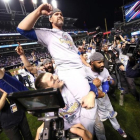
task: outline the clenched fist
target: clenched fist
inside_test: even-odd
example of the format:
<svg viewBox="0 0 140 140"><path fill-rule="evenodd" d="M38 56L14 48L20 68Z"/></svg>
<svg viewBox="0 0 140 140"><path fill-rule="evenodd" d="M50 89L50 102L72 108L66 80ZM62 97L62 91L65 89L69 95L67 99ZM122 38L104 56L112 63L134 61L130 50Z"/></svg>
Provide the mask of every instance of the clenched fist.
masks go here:
<svg viewBox="0 0 140 140"><path fill-rule="evenodd" d="M101 82L99 78L97 78L93 80L93 84L98 88L101 86Z"/></svg>
<svg viewBox="0 0 140 140"><path fill-rule="evenodd" d="M48 16L52 14L51 13L53 9L51 5L47 3L43 4L41 4L38 8L40 12L40 15L44 15Z"/></svg>

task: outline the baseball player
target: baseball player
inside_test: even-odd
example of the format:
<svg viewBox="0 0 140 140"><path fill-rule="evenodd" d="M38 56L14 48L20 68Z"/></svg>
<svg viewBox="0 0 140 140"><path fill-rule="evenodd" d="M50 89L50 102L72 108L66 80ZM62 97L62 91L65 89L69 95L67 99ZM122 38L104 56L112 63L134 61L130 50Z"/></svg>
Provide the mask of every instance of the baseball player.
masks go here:
<svg viewBox="0 0 140 140"><path fill-rule="evenodd" d="M21 22L18 26L17 31L21 33L24 36L33 40L37 41L48 48L48 50L50 53L55 62L56 66L57 67L56 72L59 77L60 80L63 80L66 86L71 93L74 97L77 100L83 104L86 102L87 93L90 91L90 87L87 79L86 78L86 74L81 60L79 54L78 56L78 51L70 35L62 30L62 27L64 23L64 19L62 13L59 9L52 9L51 5L46 3L41 5L35 10L26 17ZM92 103L87 102L85 106L81 110L81 115L86 122L86 119L90 119L91 121L89 125L94 125L96 113L96 108L97 110L95 98L95 93L93 92L92 94L93 98ZM35 23L38 19L38 18L43 15L49 16L49 21L51 22L53 29L48 29L44 28L40 29L33 29ZM83 125L88 129L89 131L88 126ZM88 111L87 108L91 108Z"/></svg>
<svg viewBox="0 0 140 140"><path fill-rule="evenodd" d="M89 74L89 76L87 76L88 79L92 81L97 78L101 81L102 84L98 86L96 85L98 88L102 90L105 94L106 95L102 98L98 98L97 101L98 114L100 118L101 121L106 121L108 118L111 123L114 129L117 130L120 135L125 138L127 137L126 133L124 131L120 126L116 118L117 114L117 112L115 112L113 108L109 98L107 94L107 93L109 89L109 84L107 83L113 84L114 80L113 79L110 75L107 69L105 68L104 67L104 57L101 53L95 52L90 56L90 60L92 71L92 73L89 72L91 72L90 70L88 71L89 68L86 68L87 74Z"/></svg>

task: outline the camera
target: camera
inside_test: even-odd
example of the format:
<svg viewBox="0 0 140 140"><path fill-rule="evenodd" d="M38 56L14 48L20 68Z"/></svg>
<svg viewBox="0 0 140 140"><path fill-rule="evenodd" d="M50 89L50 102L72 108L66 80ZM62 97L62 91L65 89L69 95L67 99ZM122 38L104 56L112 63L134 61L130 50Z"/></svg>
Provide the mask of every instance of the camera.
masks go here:
<svg viewBox="0 0 140 140"><path fill-rule="evenodd" d="M126 44L126 46L122 51L123 54L129 56L130 58L131 63L130 61L130 63L133 65L136 65L131 69L135 70L136 69L140 69L139 64L140 64L139 59L140 61L140 40L139 38L137 44Z"/></svg>
<svg viewBox="0 0 140 140"><path fill-rule="evenodd" d="M102 33L101 29L99 25L97 28L96 26L96 34L93 36L96 41L98 37L99 40L100 42L103 36L103 31Z"/></svg>
<svg viewBox="0 0 140 140"><path fill-rule="evenodd" d="M82 138L74 134L73 134L68 130L64 130L64 122L63 118L59 117L59 108L64 108L65 106L65 104L59 89L48 88L48 89L39 90L29 91L17 92L9 94L8 97L15 101L23 110L28 111L39 113L46 113L51 112L51 116L47 116L37 119L44 122L44 127L42 132L39 137L39 140L82 140Z"/></svg>
<svg viewBox="0 0 140 140"><path fill-rule="evenodd" d="M112 28L111 33L112 36L116 36L117 40L121 39L119 37L119 35L122 35L122 31L121 30Z"/></svg>
<svg viewBox="0 0 140 140"><path fill-rule="evenodd" d="M114 65L113 64L109 64L109 66L108 70L110 74L115 74Z"/></svg>

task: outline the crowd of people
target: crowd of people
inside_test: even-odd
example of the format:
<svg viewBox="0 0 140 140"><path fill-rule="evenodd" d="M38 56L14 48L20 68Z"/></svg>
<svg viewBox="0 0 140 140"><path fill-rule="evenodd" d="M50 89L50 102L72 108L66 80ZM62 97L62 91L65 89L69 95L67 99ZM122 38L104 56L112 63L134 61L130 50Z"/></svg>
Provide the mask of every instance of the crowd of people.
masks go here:
<svg viewBox="0 0 140 140"><path fill-rule="evenodd" d="M0 28L0 32L1 34L8 33L19 33L17 31L13 29L13 30L1 29Z"/></svg>
<svg viewBox="0 0 140 140"><path fill-rule="evenodd" d="M80 136L85 140L92 140L95 134L98 140L106 140L105 131L103 122L109 119L112 126L124 139L127 135L117 120L116 116L119 115L113 108L110 100L108 94L115 96L114 92L116 87L117 88L121 89L123 95L129 93L129 87L132 94L136 99L138 101L140 101L140 97L135 86L134 79L131 75L127 76L127 71L128 67L127 63L131 64L132 62L127 55L123 53L128 44L134 44L138 42L137 36L133 37L130 42L126 35L124 38L120 35L114 36L113 42L109 42L109 40L94 37L88 42L83 40L82 44L76 47L70 35L62 30L62 28L64 21L61 10L54 8L54 10L50 4L43 4L31 13L18 25L17 30L20 34L26 37L39 42L41 44L47 48L51 56L51 58L45 53L38 53L32 52L30 57L24 51L24 50L20 44L16 49L15 48L19 61L23 63L23 67L20 66L18 71L14 71L14 76L9 75L6 71L0 69L0 85L1 97L0 102L1 118L0 122L3 129L7 136L11 140L19 140L23 138L26 140L31 140L32 138L26 117L25 112L16 105L15 101L9 99L7 95L13 92L25 91L29 90L26 86L36 89L35 90L51 88L59 88L65 104L65 108L59 109L59 117L63 118L64 122L64 130L70 129L72 133L78 134ZM47 15L52 25L53 29L33 29L36 20L43 15ZM39 140L39 133L41 133L44 126L42 125L38 129L36 137L36 140ZM34 82L34 86L30 85ZM84 133L80 132L84 129ZM137 54L140 54L138 50ZM34 62L33 64L30 59Z"/></svg>
<svg viewBox="0 0 140 140"><path fill-rule="evenodd" d="M13 53L9 53L11 54L8 54L4 55L6 54L1 54L0 57L0 67L6 67L4 68L11 66L15 66L20 64L21 66L22 62L17 54L14 53L14 56ZM36 52L29 50L27 52L26 50L26 55L28 59L29 60L34 63L42 57L43 58L47 58L48 57L48 53L46 52L42 52L34 51ZM35 53L35 58L34 56Z"/></svg>

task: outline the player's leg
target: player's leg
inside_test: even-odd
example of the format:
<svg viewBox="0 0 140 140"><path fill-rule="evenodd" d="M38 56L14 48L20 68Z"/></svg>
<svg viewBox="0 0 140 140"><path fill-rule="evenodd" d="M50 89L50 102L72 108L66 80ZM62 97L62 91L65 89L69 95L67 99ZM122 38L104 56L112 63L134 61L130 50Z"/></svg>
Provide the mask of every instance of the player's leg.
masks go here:
<svg viewBox="0 0 140 140"><path fill-rule="evenodd" d="M84 116L80 116L80 123L89 131L93 134L94 134L94 130L95 120L91 119L93 120L83 117Z"/></svg>
<svg viewBox="0 0 140 140"><path fill-rule="evenodd" d="M106 140L105 132L105 128L104 127L103 122L100 121L100 117L97 115L95 123L95 127L94 128L96 136L98 140Z"/></svg>
<svg viewBox="0 0 140 140"><path fill-rule="evenodd" d="M87 79L86 78L86 74L83 68L78 68L80 69L74 69L63 71L58 71L58 75L60 80L63 80L66 86L73 95L75 99L76 99L80 102L82 98L83 97L88 94L89 90L90 92L90 87Z"/></svg>
<svg viewBox="0 0 140 140"><path fill-rule="evenodd" d="M90 91L90 87L87 79L86 78L86 74L83 68L79 68L81 69L73 69L65 71L59 71L58 73L59 79L63 80L66 86L72 94L76 100L77 99L80 102L82 98L82 97L86 96L89 92ZM96 112L97 106L95 101L95 107L89 110L85 109L86 108L81 108L80 118L81 116L82 118L80 122L81 123L83 124L85 128L92 131L93 130L93 126L96 118L95 115L96 117ZM85 121L88 121L88 123L85 123ZM91 127L92 125L92 130L90 129ZM89 122L90 121L92 122Z"/></svg>
<svg viewBox="0 0 140 140"><path fill-rule="evenodd" d="M113 108L109 98L107 94L106 96L105 105L106 110L109 112L109 116L108 117L111 124L114 129L118 131L118 132L122 137L126 138L127 136L125 132L120 126L120 125L117 120L116 117L115 113L113 112L115 112ZM115 114L110 114L113 113Z"/></svg>
<svg viewBox="0 0 140 140"><path fill-rule="evenodd" d="M109 98L107 94L106 96L102 98L97 100L98 108L98 113L100 117L101 122L102 121L105 121L109 118L115 118L117 114L117 112L115 112L113 108Z"/></svg>

